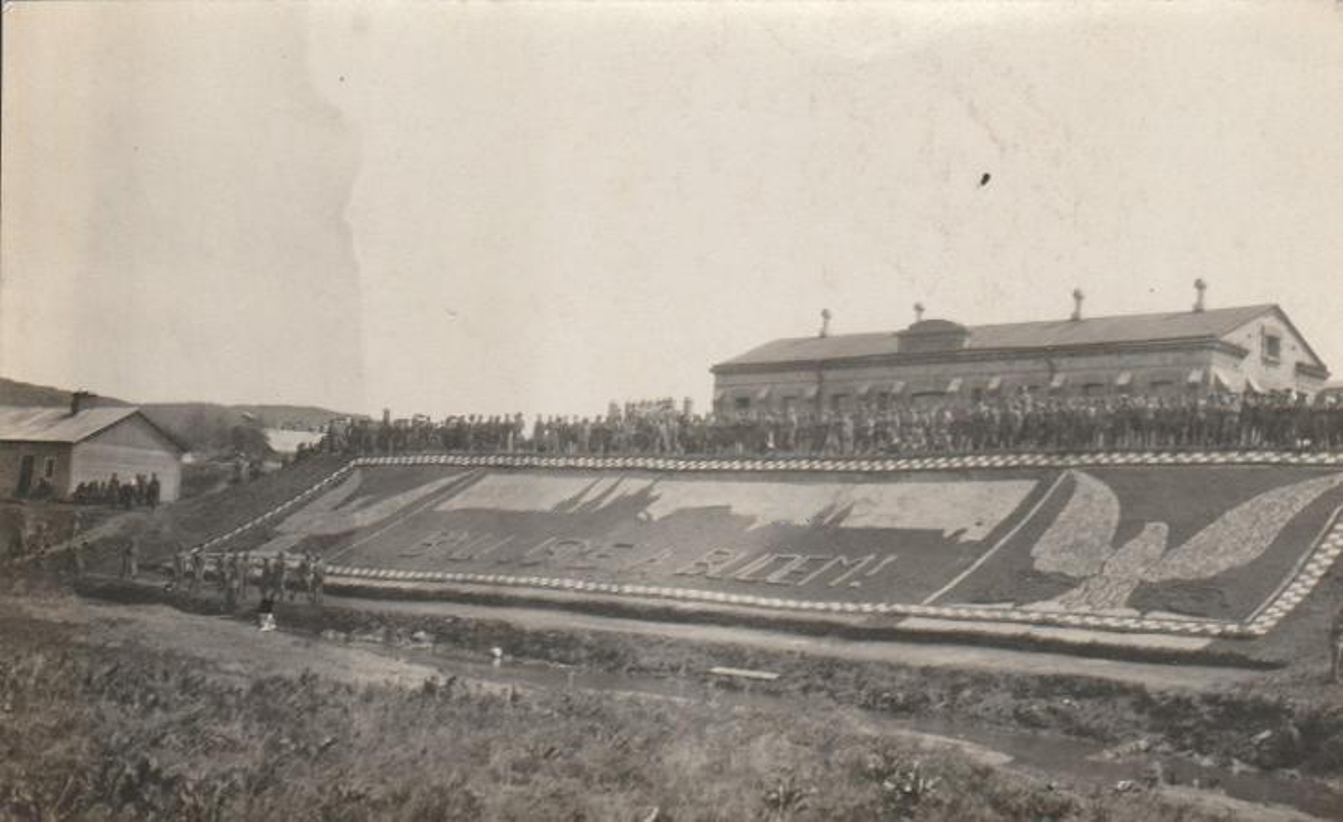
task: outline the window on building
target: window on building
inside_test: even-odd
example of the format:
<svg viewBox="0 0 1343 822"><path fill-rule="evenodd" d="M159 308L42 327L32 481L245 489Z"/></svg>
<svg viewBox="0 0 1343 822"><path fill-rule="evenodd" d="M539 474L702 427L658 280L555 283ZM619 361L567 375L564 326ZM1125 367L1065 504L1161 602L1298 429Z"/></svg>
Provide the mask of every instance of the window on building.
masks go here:
<svg viewBox="0 0 1343 822"><path fill-rule="evenodd" d="M1164 394L1168 394L1172 392L1174 387L1173 381L1167 380L1153 380L1149 385L1151 393L1160 395Z"/></svg>
<svg viewBox="0 0 1343 822"><path fill-rule="evenodd" d="M889 410L891 406L891 393L888 391L881 391L876 394L876 401L878 410L883 411Z"/></svg>
<svg viewBox="0 0 1343 822"><path fill-rule="evenodd" d="M1264 359L1274 362L1280 361L1281 356L1281 337L1276 334L1266 332L1263 338L1263 353Z"/></svg>
<svg viewBox="0 0 1343 822"><path fill-rule="evenodd" d="M781 398L782 406L782 410L786 413L793 410L796 405L797 397L793 396L784 396Z"/></svg>
<svg viewBox="0 0 1343 822"><path fill-rule="evenodd" d="M56 457L46 457L44 461L44 477L49 480L53 479L55 475L56 463Z"/></svg>
<svg viewBox="0 0 1343 822"><path fill-rule="evenodd" d="M848 394L839 393L838 394L834 394L830 396L832 410L837 411L842 411L847 409L848 401Z"/></svg>
<svg viewBox="0 0 1343 822"><path fill-rule="evenodd" d="M1083 384L1083 392L1084 396L1093 397L1103 395L1106 391L1107 386L1103 383L1093 382Z"/></svg>
<svg viewBox="0 0 1343 822"><path fill-rule="evenodd" d="M734 398L734 407L736 411L749 411L751 406L751 401L750 397L739 396L739 397Z"/></svg>

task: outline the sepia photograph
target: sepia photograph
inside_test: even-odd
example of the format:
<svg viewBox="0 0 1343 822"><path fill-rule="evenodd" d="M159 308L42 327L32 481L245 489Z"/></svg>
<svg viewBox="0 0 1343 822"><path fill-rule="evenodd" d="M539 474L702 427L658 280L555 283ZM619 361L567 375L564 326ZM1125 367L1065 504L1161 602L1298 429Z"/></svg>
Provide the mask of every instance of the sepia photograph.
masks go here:
<svg viewBox="0 0 1343 822"><path fill-rule="evenodd" d="M1343 4L1334 0L743 2L6 1L0 25L0 820L690 822L1305 822L1343 819L1343 419L1343 208Z"/></svg>

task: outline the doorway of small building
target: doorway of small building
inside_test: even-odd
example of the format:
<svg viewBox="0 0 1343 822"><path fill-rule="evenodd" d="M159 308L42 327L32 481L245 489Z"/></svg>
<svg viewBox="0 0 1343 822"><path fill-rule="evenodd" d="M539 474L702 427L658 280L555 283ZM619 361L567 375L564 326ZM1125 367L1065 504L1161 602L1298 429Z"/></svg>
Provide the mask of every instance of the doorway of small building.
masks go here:
<svg viewBox="0 0 1343 822"><path fill-rule="evenodd" d="M21 457L18 484L15 493L16 496L22 498L27 496L31 489L34 471L35 457L32 455L25 455Z"/></svg>

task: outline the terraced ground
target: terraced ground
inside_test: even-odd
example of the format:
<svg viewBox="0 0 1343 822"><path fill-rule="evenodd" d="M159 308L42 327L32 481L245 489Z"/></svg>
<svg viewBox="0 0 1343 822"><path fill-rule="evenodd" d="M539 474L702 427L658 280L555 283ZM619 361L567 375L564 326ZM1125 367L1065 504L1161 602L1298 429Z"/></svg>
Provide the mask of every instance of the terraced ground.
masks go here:
<svg viewBox="0 0 1343 822"><path fill-rule="evenodd" d="M335 819L328 786L356 785L337 798L349 817L425 818L420 792L454 773L450 797L473 795L489 805L427 814L509 818L644 818L657 807L678 818L777 818L778 785L802 784L809 806L792 818L877 818L895 783L853 783L826 753L863 742L805 730L838 727L837 710L879 723L878 736L907 731L978 740L1005 770L965 773L933 759L940 791L901 819L1340 819L1341 689L1326 680L1325 635L1343 600L1338 527L1343 465L1281 456L1118 455L1108 460L1058 457L810 464L436 456L307 464L185 504L122 515L98 527L87 576L75 580L50 561L0 581L0 643L11 662L5 700L24 723L6 762L22 762L0 804L36 817L47 807L90 818L261 816ZM117 545L138 532L145 568L193 541L204 552L317 550L333 567L324 604L289 598L275 605L280 632L257 633L254 590L235 608L213 584L198 592L166 585L156 572L117 580ZM724 758L689 766L677 752L704 750L704 731L724 725L724 694L740 694L744 706L779 704L723 743ZM468 699L459 715L424 714L424 696L456 695L472 676L480 689L510 689L497 714ZM590 723L649 742L628 774L591 751L611 745ZM774 770L784 738L804 771L748 773L730 767L748 747ZM536 755L554 764L563 786L530 775L500 793L501 776ZM666 706L662 714L610 715L611 705L637 691ZM345 689L351 680L400 679L414 690ZM576 773L548 753L561 747L595 768ZM777 678L743 685L723 670L763 671ZM202 692L198 672L217 669L224 684ZM1013 788L1008 798L984 787L994 778ZM1044 781L1022 794L1023 773Z"/></svg>
<svg viewBox="0 0 1343 822"><path fill-rule="evenodd" d="M346 585L395 595L485 587L513 593L562 592L567 596L699 604L791 618L830 616L915 630L999 633L1010 631L1198 650L1215 640L1263 637L1304 600L1343 547L1343 469L1271 460L1175 465L1080 464L987 466L955 463L904 469L841 462L820 470L737 462L714 467L664 460L597 468L587 459L521 468L467 458L362 460L327 476L302 497L206 544L207 550L314 551L328 559L334 591Z"/></svg>

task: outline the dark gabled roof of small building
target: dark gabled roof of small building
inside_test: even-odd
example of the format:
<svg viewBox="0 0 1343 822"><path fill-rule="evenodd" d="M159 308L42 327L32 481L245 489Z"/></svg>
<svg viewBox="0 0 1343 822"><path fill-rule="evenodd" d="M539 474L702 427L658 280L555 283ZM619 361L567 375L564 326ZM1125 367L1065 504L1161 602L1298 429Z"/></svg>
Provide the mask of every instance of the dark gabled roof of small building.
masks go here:
<svg viewBox="0 0 1343 822"><path fill-rule="evenodd" d="M1250 306L1153 314L1124 315L1092 318L970 326L965 350L1055 349L1082 346L1160 341L1217 339L1265 313L1281 311L1276 305L1262 304ZM895 332L878 332L778 339L718 364L722 366L762 365L795 362L809 362L895 355L899 353L900 339Z"/></svg>
<svg viewBox="0 0 1343 822"><path fill-rule="evenodd" d="M131 417L138 416L162 435L165 439L182 452L189 450L179 439L156 424L135 407L125 406L87 408L72 415L67 408L0 406L0 441L46 442L74 444L85 440Z"/></svg>

